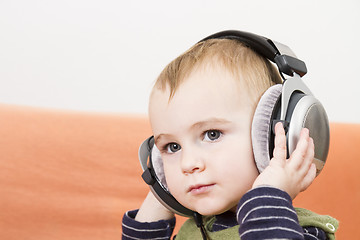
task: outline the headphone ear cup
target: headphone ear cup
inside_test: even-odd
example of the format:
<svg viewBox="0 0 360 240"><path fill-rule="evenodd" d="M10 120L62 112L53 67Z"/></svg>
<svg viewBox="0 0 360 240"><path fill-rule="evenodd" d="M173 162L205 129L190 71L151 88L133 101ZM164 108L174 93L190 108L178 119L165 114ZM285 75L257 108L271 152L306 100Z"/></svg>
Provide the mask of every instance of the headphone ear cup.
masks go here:
<svg viewBox="0 0 360 240"><path fill-rule="evenodd" d="M294 151L297 145L299 139L300 133L303 128L309 129L310 135L313 139L315 148L314 153L314 158L313 162L315 163L317 170L317 176L321 171L325 164L327 156L329 149L329 142L330 136L329 123L327 115L325 110L321 103L312 95L303 95L294 105L290 102L289 106L291 113L290 119L288 120L290 123L288 135L288 150L290 155Z"/></svg>
<svg viewBox="0 0 360 240"><path fill-rule="evenodd" d="M268 166L270 162L269 141L271 133L271 128L272 120L274 109L281 95L282 91L282 84L278 84L269 88L262 96L259 101L255 111L252 123L251 135L252 139L252 144L256 165L260 173Z"/></svg>
<svg viewBox="0 0 360 240"><path fill-rule="evenodd" d="M152 192L157 199L167 208L171 211L183 216L192 217L194 216L195 212L187 208L179 203L170 192L167 185L162 161L159 149L156 146L153 141L153 137L149 137L140 147L139 152L139 156L140 162L144 171L142 175L143 180L148 184ZM149 162L146 161L149 160Z"/></svg>

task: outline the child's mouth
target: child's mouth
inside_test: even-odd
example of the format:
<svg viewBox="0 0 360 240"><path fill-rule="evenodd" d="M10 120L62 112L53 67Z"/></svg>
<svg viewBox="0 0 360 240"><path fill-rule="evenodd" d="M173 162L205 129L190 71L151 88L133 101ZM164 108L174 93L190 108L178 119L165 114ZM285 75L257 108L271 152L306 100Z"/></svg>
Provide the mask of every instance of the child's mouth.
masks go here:
<svg viewBox="0 0 360 240"><path fill-rule="evenodd" d="M192 193L190 194L196 194L194 195L206 193L210 191L210 189L216 184L196 184L198 185L194 185L189 188L188 192Z"/></svg>

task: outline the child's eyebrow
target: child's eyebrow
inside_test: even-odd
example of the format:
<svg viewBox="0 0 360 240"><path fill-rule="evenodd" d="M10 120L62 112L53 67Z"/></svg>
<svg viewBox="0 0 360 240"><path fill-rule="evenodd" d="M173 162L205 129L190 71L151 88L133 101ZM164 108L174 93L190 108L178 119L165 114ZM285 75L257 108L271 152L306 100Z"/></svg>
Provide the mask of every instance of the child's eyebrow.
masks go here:
<svg viewBox="0 0 360 240"><path fill-rule="evenodd" d="M222 118L210 118L203 121L200 121L196 123L195 123L189 128L192 129L198 129L203 127L207 125L220 124L227 124L231 123L230 121Z"/></svg>
<svg viewBox="0 0 360 240"><path fill-rule="evenodd" d="M159 141L159 139L160 141L162 137L163 138L165 136L170 136L167 134L160 134L157 136L155 136L154 140L155 146Z"/></svg>

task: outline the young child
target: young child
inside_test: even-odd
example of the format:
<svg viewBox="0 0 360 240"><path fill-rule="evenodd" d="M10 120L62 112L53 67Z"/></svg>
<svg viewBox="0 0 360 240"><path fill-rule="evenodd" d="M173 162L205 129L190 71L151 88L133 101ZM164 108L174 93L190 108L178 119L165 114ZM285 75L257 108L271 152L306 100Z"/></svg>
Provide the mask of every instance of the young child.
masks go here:
<svg viewBox="0 0 360 240"><path fill-rule="evenodd" d="M251 141L251 124L256 106L262 94L271 86L282 81L277 71L270 62L237 40L225 39L210 39L197 44L169 64L159 76L151 93L149 105L149 116L156 146L160 151L167 186L172 195L184 206L204 216L205 233L209 239L305 239L333 239L337 224L336 220L330 217L317 215L304 209L293 209L292 200L312 183L316 174L316 168L312 162L314 157L314 144L307 129L303 129L295 151L287 159L285 132L280 122L275 127L275 149L269 166L260 174L256 166ZM127 212L123 219L123 239L170 239L175 223L174 214L166 208L149 192L140 209ZM203 239L193 219L189 219L182 227L175 239Z"/></svg>

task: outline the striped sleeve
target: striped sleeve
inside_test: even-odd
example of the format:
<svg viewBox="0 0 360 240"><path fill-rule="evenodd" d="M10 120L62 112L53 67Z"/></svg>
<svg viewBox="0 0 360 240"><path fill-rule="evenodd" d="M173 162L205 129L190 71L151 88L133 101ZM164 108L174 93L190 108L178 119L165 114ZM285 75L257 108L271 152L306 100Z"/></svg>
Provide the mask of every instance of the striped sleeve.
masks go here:
<svg viewBox="0 0 360 240"><path fill-rule="evenodd" d="M305 227L304 230L304 239L309 240L319 240L328 239L325 232L323 230L316 227Z"/></svg>
<svg viewBox="0 0 360 240"><path fill-rule="evenodd" d="M171 238L175 224L175 218L168 220L162 220L155 222L139 222L134 219L136 215L138 210L132 210L134 211L129 211L124 214L122 222L122 239L124 240L145 239L166 240Z"/></svg>
<svg viewBox="0 0 360 240"><path fill-rule="evenodd" d="M276 188L270 187L260 187L251 190L244 195L238 204L237 213L237 219L239 223L239 233L242 240L261 239L326 239L325 234L319 233L323 230L317 228L309 229L303 229L299 224L297 214L292 205L292 200L287 193ZM313 234L314 232L319 234L316 236Z"/></svg>

